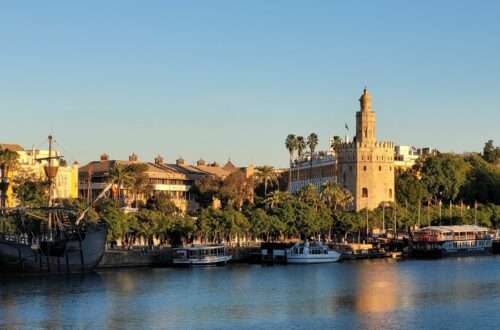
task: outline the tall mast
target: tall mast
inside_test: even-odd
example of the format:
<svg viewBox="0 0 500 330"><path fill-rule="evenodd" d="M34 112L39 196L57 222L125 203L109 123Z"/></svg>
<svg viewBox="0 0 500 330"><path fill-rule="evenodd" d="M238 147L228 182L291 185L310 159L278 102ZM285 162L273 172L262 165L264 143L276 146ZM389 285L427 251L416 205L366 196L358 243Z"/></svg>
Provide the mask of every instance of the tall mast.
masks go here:
<svg viewBox="0 0 500 330"><path fill-rule="evenodd" d="M52 205L52 157L52 139L53 139L52 135L48 135L49 146L48 165L48 170L47 172L49 189L48 194L48 206L51 207Z"/></svg>

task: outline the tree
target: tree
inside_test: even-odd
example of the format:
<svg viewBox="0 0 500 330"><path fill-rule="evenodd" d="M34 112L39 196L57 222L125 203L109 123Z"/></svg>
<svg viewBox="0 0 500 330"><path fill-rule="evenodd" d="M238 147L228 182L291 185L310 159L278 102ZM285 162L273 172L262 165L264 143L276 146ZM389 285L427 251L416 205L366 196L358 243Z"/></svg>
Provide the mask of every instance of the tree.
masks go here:
<svg viewBox="0 0 500 330"><path fill-rule="evenodd" d="M396 196L396 200L401 204L408 202L412 205L417 205L423 201L428 199L430 195L425 186L423 182L414 174L408 171L396 175L395 186Z"/></svg>
<svg viewBox="0 0 500 330"><path fill-rule="evenodd" d="M302 158L304 153L304 151L306 148L306 144L305 140L303 136L298 136L297 139L297 157L299 160L299 162ZM300 179L300 166L297 166L297 181L301 180Z"/></svg>
<svg viewBox="0 0 500 330"><path fill-rule="evenodd" d="M150 197L146 202L146 208L154 211L158 211L165 215L169 216L174 214L179 213L179 210L166 192L159 192Z"/></svg>
<svg viewBox="0 0 500 330"><path fill-rule="evenodd" d="M125 213L120 209L114 206L113 203L107 200L103 200L98 204L97 209L102 218L107 222L108 226L108 236L107 238L108 242L116 241L124 238L129 231L131 227L131 223L132 217Z"/></svg>
<svg viewBox="0 0 500 330"><path fill-rule="evenodd" d="M246 176L246 174L241 171L235 171L226 177L223 181L222 186L220 190L220 195L225 205L239 209L242 207L245 202L252 203L253 201L253 179Z"/></svg>
<svg viewBox="0 0 500 330"><path fill-rule="evenodd" d="M467 174L472 167L462 157L450 154L439 154L439 155L426 158L421 165L422 182L432 197L436 200L452 201L456 199L466 179Z"/></svg>
<svg viewBox="0 0 500 330"><path fill-rule="evenodd" d="M308 184L301 189L298 194L298 199L302 202L311 207L317 210L318 210L321 202L320 196L318 191L314 185L310 184Z"/></svg>
<svg viewBox="0 0 500 330"><path fill-rule="evenodd" d="M199 180L196 180L192 188L192 193L196 196L196 200L202 208L206 208L212 206L213 200L221 198L220 193L221 188L223 184L221 179L215 176L206 176Z"/></svg>
<svg viewBox="0 0 500 330"><path fill-rule="evenodd" d="M285 141L285 145L289 153L289 173L288 188L289 192L291 190L292 172L292 165L294 152L297 150L297 139L295 135L293 134L289 134L286 139Z"/></svg>
<svg viewBox="0 0 500 330"><path fill-rule="evenodd" d="M113 183L117 187L117 191L115 194L115 201L122 201L122 190L129 186L134 180L134 175L131 167L117 163L116 162L109 172L109 183Z"/></svg>
<svg viewBox="0 0 500 330"><path fill-rule="evenodd" d="M307 146L309 147L310 153L310 180L312 180L312 165L314 153L316 148L318 144L318 137L316 133L311 133L307 138Z"/></svg>
<svg viewBox="0 0 500 330"><path fill-rule="evenodd" d="M147 169L147 165L142 163L127 164L127 168L130 173L130 179L127 183L133 195L134 206L137 207L137 202L138 196L152 191L152 186L150 185L148 176L146 174Z"/></svg>
<svg viewBox="0 0 500 330"><path fill-rule="evenodd" d="M267 196L267 191L268 185L277 185L278 183L278 178L276 173L273 167L271 166L259 166L261 167L257 167L256 180L257 183L265 185L264 186L264 196Z"/></svg>
<svg viewBox="0 0 500 330"><path fill-rule="evenodd" d="M320 193L320 197L327 207L334 212L338 210L345 210L349 206L353 199L353 198L350 192L339 185L333 182L329 182L323 185Z"/></svg>
<svg viewBox="0 0 500 330"><path fill-rule="evenodd" d="M15 170L19 166L18 159L18 154L15 152L8 149L0 149L0 192L1 196L0 204L0 208L5 208L7 200L7 193L9 189L10 183L9 179L10 179L11 172Z"/></svg>
<svg viewBox="0 0 500 330"><path fill-rule="evenodd" d="M488 140L484 145L482 157L488 162L494 164L495 164L500 161L500 147L495 147L494 145L494 141L492 140Z"/></svg>
<svg viewBox="0 0 500 330"><path fill-rule="evenodd" d="M47 206L48 196L48 182L45 180L41 180L37 179L33 176L19 176L15 178L14 192L21 206L30 207L40 207Z"/></svg>
<svg viewBox="0 0 500 330"><path fill-rule="evenodd" d="M479 156L471 156L466 159L468 163L472 166L472 169L468 172L466 180L461 189L460 197L464 199L466 202L473 203L477 202L486 204L489 203L500 205L500 168L488 163Z"/></svg>
<svg viewBox="0 0 500 330"><path fill-rule="evenodd" d="M280 206L291 199L292 199L292 195L289 192L275 191L268 195L264 201L264 205L268 208L266 209L272 209Z"/></svg>

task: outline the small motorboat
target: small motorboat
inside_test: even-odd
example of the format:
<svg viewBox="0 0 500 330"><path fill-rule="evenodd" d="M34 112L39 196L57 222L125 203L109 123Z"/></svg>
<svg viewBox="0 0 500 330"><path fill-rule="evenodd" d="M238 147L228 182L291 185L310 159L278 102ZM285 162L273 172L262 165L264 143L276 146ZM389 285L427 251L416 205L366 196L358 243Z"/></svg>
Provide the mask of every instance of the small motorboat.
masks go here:
<svg viewBox="0 0 500 330"><path fill-rule="evenodd" d="M201 265L224 265L228 263L233 257L227 253L227 250L224 245L200 245L198 246L194 246L174 249L173 260L174 265L192 266Z"/></svg>
<svg viewBox="0 0 500 330"><path fill-rule="evenodd" d="M322 244L321 241L306 241L302 243L299 242L287 250L287 263L292 264L299 264L322 263L330 263L339 261L341 254L338 252L330 249L325 245Z"/></svg>

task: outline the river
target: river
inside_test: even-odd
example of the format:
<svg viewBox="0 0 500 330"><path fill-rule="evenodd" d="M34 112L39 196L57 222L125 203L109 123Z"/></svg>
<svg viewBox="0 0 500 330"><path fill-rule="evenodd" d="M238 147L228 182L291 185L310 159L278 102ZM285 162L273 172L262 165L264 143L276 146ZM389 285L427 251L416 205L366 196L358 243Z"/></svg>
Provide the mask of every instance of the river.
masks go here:
<svg viewBox="0 0 500 330"><path fill-rule="evenodd" d="M157 269L133 269L99 272L82 276L69 276L0 278L0 329L38 328L135 329L251 329L260 328L287 329L309 329L326 328L349 329L445 329L499 328L500 324L500 257L471 257L421 261L368 260L319 265L264 266L256 265L232 265L225 267L182 269L167 268Z"/></svg>

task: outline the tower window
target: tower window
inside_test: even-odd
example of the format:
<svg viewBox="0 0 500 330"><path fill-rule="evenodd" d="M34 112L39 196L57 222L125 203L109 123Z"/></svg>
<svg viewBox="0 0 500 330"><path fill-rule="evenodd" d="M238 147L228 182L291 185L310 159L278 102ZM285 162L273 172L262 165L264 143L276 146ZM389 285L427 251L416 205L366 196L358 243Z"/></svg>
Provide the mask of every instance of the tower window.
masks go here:
<svg viewBox="0 0 500 330"><path fill-rule="evenodd" d="M382 166L379 166L379 171L382 171Z"/></svg>
<svg viewBox="0 0 500 330"><path fill-rule="evenodd" d="M367 171L367 166L364 166L363 169L365 171Z"/></svg>
<svg viewBox="0 0 500 330"><path fill-rule="evenodd" d="M389 189L389 198L392 198L393 197L393 193L392 189Z"/></svg>
<svg viewBox="0 0 500 330"><path fill-rule="evenodd" d="M368 188L364 187L363 189L362 187L362 197L364 198L368 198Z"/></svg>

